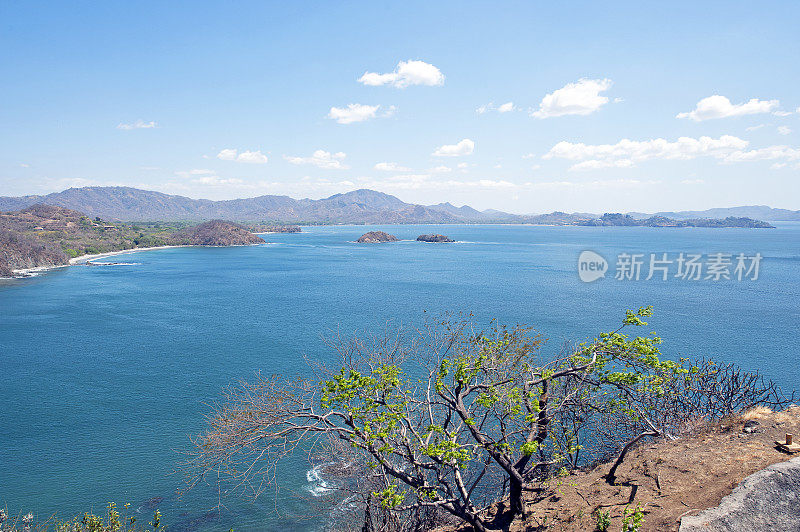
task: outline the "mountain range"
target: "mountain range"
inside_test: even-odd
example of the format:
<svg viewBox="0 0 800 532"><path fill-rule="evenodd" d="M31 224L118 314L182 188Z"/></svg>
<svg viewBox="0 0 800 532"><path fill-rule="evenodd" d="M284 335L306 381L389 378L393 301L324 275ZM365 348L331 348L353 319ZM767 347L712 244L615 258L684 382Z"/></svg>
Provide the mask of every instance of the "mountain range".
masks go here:
<svg viewBox="0 0 800 532"><path fill-rule="evenodd" d="M50 194L15 197L0 197L0 211L15 211L37 204L54 205L83 212L91 216L109 220L140 221L193 221L217 219L257 222L385 224L420 223L507 223L568 224L601 217L595 214L554 212L549 214L517 215L491 209L480 211L468 206L457 207L449 203L423 205L407 203L392 195L365 189L335 195L319 200L291 198L287 196L267 195L251 198L218 201L197 199L128 187L81 187ZM769 221L800 221L800 212L763 206L745 206L701 211L659 212L657 216L681 220L703 218L748 217ZM649 218L652 214L628 213L635 219Z"/></svg>

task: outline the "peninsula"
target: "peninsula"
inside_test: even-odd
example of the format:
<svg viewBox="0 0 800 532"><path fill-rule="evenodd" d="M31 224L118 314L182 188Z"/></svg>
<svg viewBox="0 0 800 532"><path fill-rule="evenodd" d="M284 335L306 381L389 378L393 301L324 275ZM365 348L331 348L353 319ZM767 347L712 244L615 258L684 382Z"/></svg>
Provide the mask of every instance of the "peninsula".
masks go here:
<svg viewBox="0 0 800 532"><path fill-rule="evenodd" d="M195 246L223 246L259 244L265 242L244 226L230 222L215 220L192 226L184 223L157 223L137 224L108 222L97 217L93 219L80 212L56 206L37 204L17 212L0 213L0 277L12 276L16 271L29 269L54 267L69 264L70 260L83 256L143 248L190 245Z"/></svg>

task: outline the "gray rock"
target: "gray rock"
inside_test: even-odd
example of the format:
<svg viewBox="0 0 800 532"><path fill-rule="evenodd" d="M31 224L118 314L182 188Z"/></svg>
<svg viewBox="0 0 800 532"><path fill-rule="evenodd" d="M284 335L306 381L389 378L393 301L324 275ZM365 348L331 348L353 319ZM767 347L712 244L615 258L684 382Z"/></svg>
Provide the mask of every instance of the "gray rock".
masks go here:
<svg viewBox="0 0 800 532"><path fill-rule="evenodd" d="M416 240L419 241L435 243L451 243L456 241L444 235L438 234L427 234L418 236Z"/></svg>
<svg viewBox="0 0 800 532"><path fill-rule="evenodd" d="M744 479L728 496L724 497L718 507L705 510L697 515L682 517L679 532L720 532L743 531L754 532L765 531L800 532L800 457L772 465Z"/></svg>
<svg viewBox="0 0 800 532"><path fill-rule="evenodd" d="M361 236L357 241L359 243L374 243L395 242L399 241L395 236L381 231L370 231Z"/></svg>
<svg viewBox="0 0 800 532"><path fill-rule="evenodd" d="M756 421L754 420L750 420L745 423L743 428L743 432L748 433L758 432L757 428L760 424Z"/></svg>

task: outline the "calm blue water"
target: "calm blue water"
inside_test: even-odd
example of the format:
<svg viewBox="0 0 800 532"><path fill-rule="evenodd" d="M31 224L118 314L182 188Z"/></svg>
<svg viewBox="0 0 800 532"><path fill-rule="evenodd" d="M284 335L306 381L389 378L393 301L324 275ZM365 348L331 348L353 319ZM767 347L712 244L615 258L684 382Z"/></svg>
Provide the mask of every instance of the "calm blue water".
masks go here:
<svg viewBox="0 0 800 532"><path fill-rule="evenodd" d="M566 340L578 340L617 327L624 309L653 304L657 313L649 325L665 339L664 352L669 355L709 355L761 370L787 388L800 388L798 325L800 318L800 224L782 224L775 230L536 227L512 226L393 226L380 228L407 240L428 232L441 232L465 242L451 245L404 242L380 245L358 245L350 243L371 227L313 227L300 234L263 235L270 245L234 248L185 248L142 252L108 260L139 263L131 266L62 268L31 279L0 282L0 499L12 512L23 510L68 517L88 508L101 509L107 501L128 502L149 520L148 500L159 496L164 520L174 530L306 530L312 525L297 518L309 514L307 465L299 459L281 470L282 489L275 511L275 497L268 494L256 502L222 499L227 507L217 519L207 512L218 503L213 490L201 487L179 500L175 495L183 480L173 472L188 444L188 436L201 430L207 406L225 385L256 372L292 374L303 371L302 357L331 358L320 337L335 326L347 332L379 327L387 322L419 323L427 312L472 311L479 318L532 324L547 336L553 352ZM618 253L654 253L760 253L764 256L758 281L615 280L612 273ZM590 284L582 283L577 276L577 254L589 248L610 261L611 275Z"/></svg>

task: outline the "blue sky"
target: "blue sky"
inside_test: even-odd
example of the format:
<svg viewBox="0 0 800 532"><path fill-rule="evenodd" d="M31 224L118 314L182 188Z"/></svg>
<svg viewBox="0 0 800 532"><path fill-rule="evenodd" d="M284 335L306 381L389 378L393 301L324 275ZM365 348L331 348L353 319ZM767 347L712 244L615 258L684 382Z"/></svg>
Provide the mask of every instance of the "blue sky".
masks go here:
<svg viewBox="0 0 800 532"><path fill-rule="evenodd" d="M800 4L793 2L401 2L105 2L3 2L0 8L0 195L44 194L73 186L126 185L195 197L222 199L270 194L317 198L358 188L374 188L415 203L451 202L514 212L668 210L755 204L800 209Z"/></svg>

